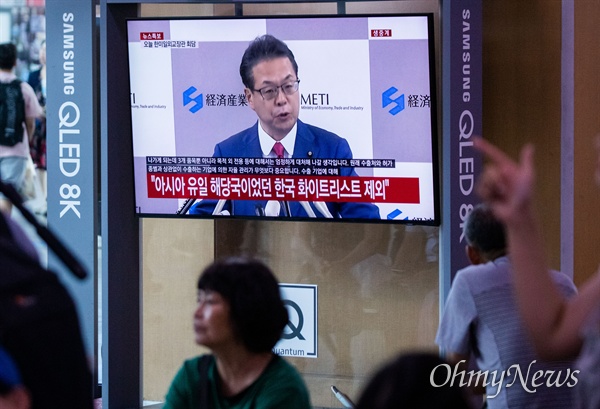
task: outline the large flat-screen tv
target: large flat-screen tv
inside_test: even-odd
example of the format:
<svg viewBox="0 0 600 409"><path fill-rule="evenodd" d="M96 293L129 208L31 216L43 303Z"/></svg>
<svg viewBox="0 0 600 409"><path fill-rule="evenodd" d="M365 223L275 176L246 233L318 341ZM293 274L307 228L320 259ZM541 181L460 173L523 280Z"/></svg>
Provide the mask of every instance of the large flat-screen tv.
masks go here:
<svg viewBox="0 0 600 409"><path fill-rule="evenodd" d="M431 14L410 15L195 18L130 19L127 24L136 213L141 216L271 218L295 220L318 220L405 223L439 225L438 169L433 19ZM262 54L269 45L249 56L247 72L254 83L243 85L239 66L250 43L266 34L275 37L289 47L297 66L295 70L289 56ZM279 139L285 148L279 156L270 148ZM286 124L292 127L286 135L275 135Z"/></svg>

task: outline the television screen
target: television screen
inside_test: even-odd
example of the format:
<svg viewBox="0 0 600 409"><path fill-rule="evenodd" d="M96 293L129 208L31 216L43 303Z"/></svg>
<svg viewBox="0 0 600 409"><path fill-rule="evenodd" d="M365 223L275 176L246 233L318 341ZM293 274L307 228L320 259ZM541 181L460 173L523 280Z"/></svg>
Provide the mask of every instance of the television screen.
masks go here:
<svg viewBox="0 0 600 409"><path fill-rule="evenodd" d="M439 225L438 168L436 146L436 108L432 18L431 14L409 15L134 19L127 22L136 214L143 216L273 218L296 220L378 221Z"/></svg>

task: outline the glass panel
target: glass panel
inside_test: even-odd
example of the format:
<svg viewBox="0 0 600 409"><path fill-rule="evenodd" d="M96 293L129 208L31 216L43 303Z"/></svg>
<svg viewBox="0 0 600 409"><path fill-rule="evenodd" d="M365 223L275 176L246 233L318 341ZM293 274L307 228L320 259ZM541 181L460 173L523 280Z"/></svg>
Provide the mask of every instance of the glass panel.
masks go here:
<svg viewBox="0 0 600 409"><path fill-rule="evenodd" d="M333 384L353 397L357 396L364 382L375 368L402 350L415 348L437 350L433 342L438 322L438 229L432 227L373 224L353 224L318 222L275 222L232 220L218 220L216 224L215 249L216 257L247 255L259 258L272 268L280 282L318 285L318 358L288 358L302 373L309 387L313 405L320 407L340 407L328 387Z"/></svg>
<svg viewBox="0 0 600 409"><path fill-rule="evenodd" d="M355 399L372 370L402 350L417 348L437 350L433 342L438 321L438 229L433 227L371 224L229 220L218 221L143 219L144 369L144 400L162 400L172 378L184 359L205 352L193 343L192 318L197 277L202 268L216 257L243 255L257 257L269 265L282 283L298 283L318 285L318 358L288 358L302 373L309 387L313 404L318 407L340 407L328 388L332 383Z"/></svg>
<svg viewBox="0 0 600 409"><path fill-rule="evenodd" d="M370 1L346 2L346 14L371 14L375 13L380 14L407 13L416 12L437 12L439 7L439 0L419 0L415 1Z"/></svg>
<svg viewBox="0 0 600 409"><path fill-rule="evenodd" d="M319 14L337 14L337 4L334 2L329 2L325 3L299 3L271 4L244 4L243 9L244 15L256 15L263 16L268 15L272 16L277 15L290 15L294 14L298 15Z"/></svg>
<svg viewBox="0 0 600 409"><path fill-rule="evenodd" d="M196 303L196 284L200 271L213 260L214 250L213 241L214 221L194 220L142 219L141 235L142 239L142 266L143 316L142 320L143 395L144 401L163 401L171 380L185 359L204 353L207 350L195 344L192 323L192 318Z"/></svg>
<svg viewBox="0 0 600 409"><path fill-rule="evenodd" d="M140 17L153 17L166 16L173 17L196 16L227 16L234 15L235 11L235 4L220 4L222 5L207 4L141 4L140 11Z"/></svg>

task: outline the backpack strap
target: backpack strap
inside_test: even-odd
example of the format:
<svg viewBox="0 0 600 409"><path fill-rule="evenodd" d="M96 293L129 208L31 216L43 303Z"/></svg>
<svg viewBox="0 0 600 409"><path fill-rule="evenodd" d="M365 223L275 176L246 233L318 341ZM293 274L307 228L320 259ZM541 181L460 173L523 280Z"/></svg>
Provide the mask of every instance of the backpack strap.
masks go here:
<svg viewBox="0 0 600 409"><path fill-rule="evenodd" d="M0 83L0 103L2 106L0 110L0 145L5 146L13 146L22 141L24 130L24 125L26 118L26 111L25 102L21 85L22 81L17 78L9 82ZM7 109L4 105L11 105L12 109Z"/></svg>
<svg viewBox="0 0 600 409"><path fill-rule="evenodd" d="M207 354L200 357L198 361L198 368L200 376L200 383L199 387L200 395L200 409L213 409L212 399L210 397L210 393L208 373L209 366L212 359L212 355Z"/></svg>

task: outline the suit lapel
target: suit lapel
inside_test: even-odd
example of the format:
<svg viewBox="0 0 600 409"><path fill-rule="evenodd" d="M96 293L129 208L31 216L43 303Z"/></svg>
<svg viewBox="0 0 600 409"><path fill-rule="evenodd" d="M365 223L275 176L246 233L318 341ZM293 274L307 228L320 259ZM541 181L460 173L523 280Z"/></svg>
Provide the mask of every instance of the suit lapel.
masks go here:
<svg viewBox="0 0 600 409"><path fill-rule="evenodd" d="M258 120L254 126L249 129L247 133L243 136L244 147L240 147L240 151L243 152L240 156L249 157L262 157L262 152L258 135Z"/></svg>
<svg viewBox="0 0 600 409"><path fill-rule="evenodd" d="M313 154L309 155L314 158L318 157L318 148L315 137L314 135L304 123L299 120L297 122L297 131L296 140L294 148L293 158L305 158L309 157L308 153L310 152Z"/></svg>

